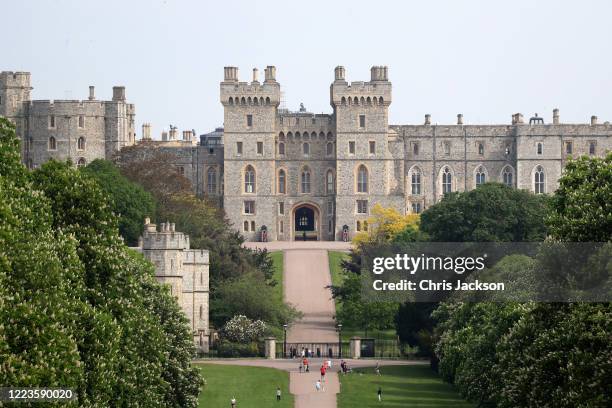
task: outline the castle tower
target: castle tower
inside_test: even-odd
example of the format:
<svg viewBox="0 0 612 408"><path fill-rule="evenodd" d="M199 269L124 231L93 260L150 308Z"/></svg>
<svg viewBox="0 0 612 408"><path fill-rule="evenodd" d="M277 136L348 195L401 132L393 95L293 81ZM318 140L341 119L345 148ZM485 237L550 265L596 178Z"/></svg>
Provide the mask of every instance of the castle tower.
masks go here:
<svg viewBox="0 0 612 408"><path fill-rule="evenodd" d="M393 205L388 198L394 187L390 182L390 175L403 172L399 169L395 169L388 147L388 109L392 99L391 84L388 80L388 70L386 66L372 66L371 71L371 78L369 82L357 81L349 84L346 80L344 67L336 67L334 80L330 88L331 103L336 119L337 146L336 155L337 163L336 236L339 236L344 225L348 226L351 238L357 229L357 222L361 226L368 217L370 209L377 201L386 206ZM403 204L398 204L399 208L403 213Z"/></svg>
<svg viewBox="0 0 612 408"><path fill-rule="evenodd" d="M15 124L17 137L23 140L27 130L27 104L30 100L31 82L30 72L20 72L2 71L0 74L0 116L4 116L10 120ZM22 158L25 160L28 155L28 149L29 147L27 143L21 143Z"/></svg>
<svg viewBox="0 0 612 408"><path fill-rule="evenodd" d="M107 101L104 103L105 107L105 124L106 158L110 158L123 147L130 146L135 143L135 106L126 102L125 86L114 86L112 101Z"/></svg>
<svg viewBox="0 0 612 408"><path fill-rule="evenodd" d="M261 232L261 226L267 226L269 236L275 236L275 202L264 199L274 194L275 188L274 177L276 121L277 111L280 101L280 86L276 79L276 67L268 66L265 70L263 84L259 81L255 70L252 82L239 82L237 67L224 67L224 81L220 85L220 97L224 110L224 174L225 180L224 189L224 208L231 222L248 240L256 240Z"/></svg>

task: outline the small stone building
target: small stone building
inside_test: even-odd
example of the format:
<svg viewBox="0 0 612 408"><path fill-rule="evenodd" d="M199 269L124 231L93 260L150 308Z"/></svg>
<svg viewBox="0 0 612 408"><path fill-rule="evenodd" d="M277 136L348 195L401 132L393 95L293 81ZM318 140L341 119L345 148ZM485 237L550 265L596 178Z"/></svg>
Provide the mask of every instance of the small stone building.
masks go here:
<svg viewBox="0 0 612 408"><path fill-rule="evenodd" d="M195 343L198 350L204 352L208 351L209 337L209 251L199 249L190 249L189 236L181 232L175 231L175 223L162 223L158 232L157 227L147 218L145 222L145 228L137 249L155 266L155 275L159 282L169 286L172 294L177 298L179 305L189 319Z"/></svg>

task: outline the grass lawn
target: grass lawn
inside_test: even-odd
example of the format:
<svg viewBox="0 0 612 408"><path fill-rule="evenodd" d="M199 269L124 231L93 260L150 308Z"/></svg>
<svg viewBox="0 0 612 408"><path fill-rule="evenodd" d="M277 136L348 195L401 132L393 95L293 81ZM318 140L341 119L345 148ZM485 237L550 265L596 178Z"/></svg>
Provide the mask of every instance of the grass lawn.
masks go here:
<svg viewBox="0 0 612 408"><path fill-rule="evenodd" d="M283 266L284 256L282 251L275 251L270 253L271 258L273 262L274 268L274 272L273 279L278 283L274 288L274 293L282 302L283 298Z"/></svg>
<svg viewBox="0 0 612 408"><path fill-rule="evenodd" d="M293 396L289 392L289 372L269 368L206 364L200 364L200 369L206 381L205 385L199 396L199 407L229 407L231 398L235 397L237 401L237 407L244 408L267 408L271 407L288 408L294 406ZM276 390L277 386L281 388L282 398L280 402L276 402Z"/></svg>
<svg viewBox="0 0 612 408"><path fill-rule="evenodd" d="M332 251L328 251L329 266L331 275L332 285L336 286L340 286L344 279L344 273L342 269L341 264L342 260L350 258L348 254L344 252Z"/></svg>
<svg viewBox="0 0 612 408"><path fill-rule="evenodd" d="M341 384L341 392L338 396L338 408L397 407L419 407L423 408L450 407L459 408L476 406L463 400L452 386L443 382L428 366L394 366L386 367L382 366L381 371L382 376L375 376L373 368L365 369L358 369L346 376L340 376ZM379 385L382 389L382 403L378 403L377 392Z"/></svg>

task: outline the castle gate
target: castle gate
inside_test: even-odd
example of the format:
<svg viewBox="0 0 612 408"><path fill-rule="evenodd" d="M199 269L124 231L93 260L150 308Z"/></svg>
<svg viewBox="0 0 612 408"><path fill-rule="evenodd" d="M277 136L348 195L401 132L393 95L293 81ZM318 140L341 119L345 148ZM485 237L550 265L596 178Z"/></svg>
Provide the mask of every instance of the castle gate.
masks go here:
<svg viewBox="0 0 612 408"><path fill-rule="evenodd" d="M292 223L293 221L292 234L294 240L320 240L320 212L318 208L315 204L306 203L302 203L296 205L293 209Z"/></svg>

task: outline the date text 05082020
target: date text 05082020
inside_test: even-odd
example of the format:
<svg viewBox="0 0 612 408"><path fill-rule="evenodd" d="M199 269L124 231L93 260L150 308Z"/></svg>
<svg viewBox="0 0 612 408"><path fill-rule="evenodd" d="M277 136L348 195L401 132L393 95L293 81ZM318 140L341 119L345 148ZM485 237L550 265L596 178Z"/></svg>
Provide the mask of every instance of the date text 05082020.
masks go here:
<svg viewBox="0 0 612 408"><path fill-rule="evenodd" d="M22 387L0 387L0 401L7 402L15 402L19 401L23 402L46 401L67 401L76 399L77 395L72 389L66 388L44 388Z"/></svg>

